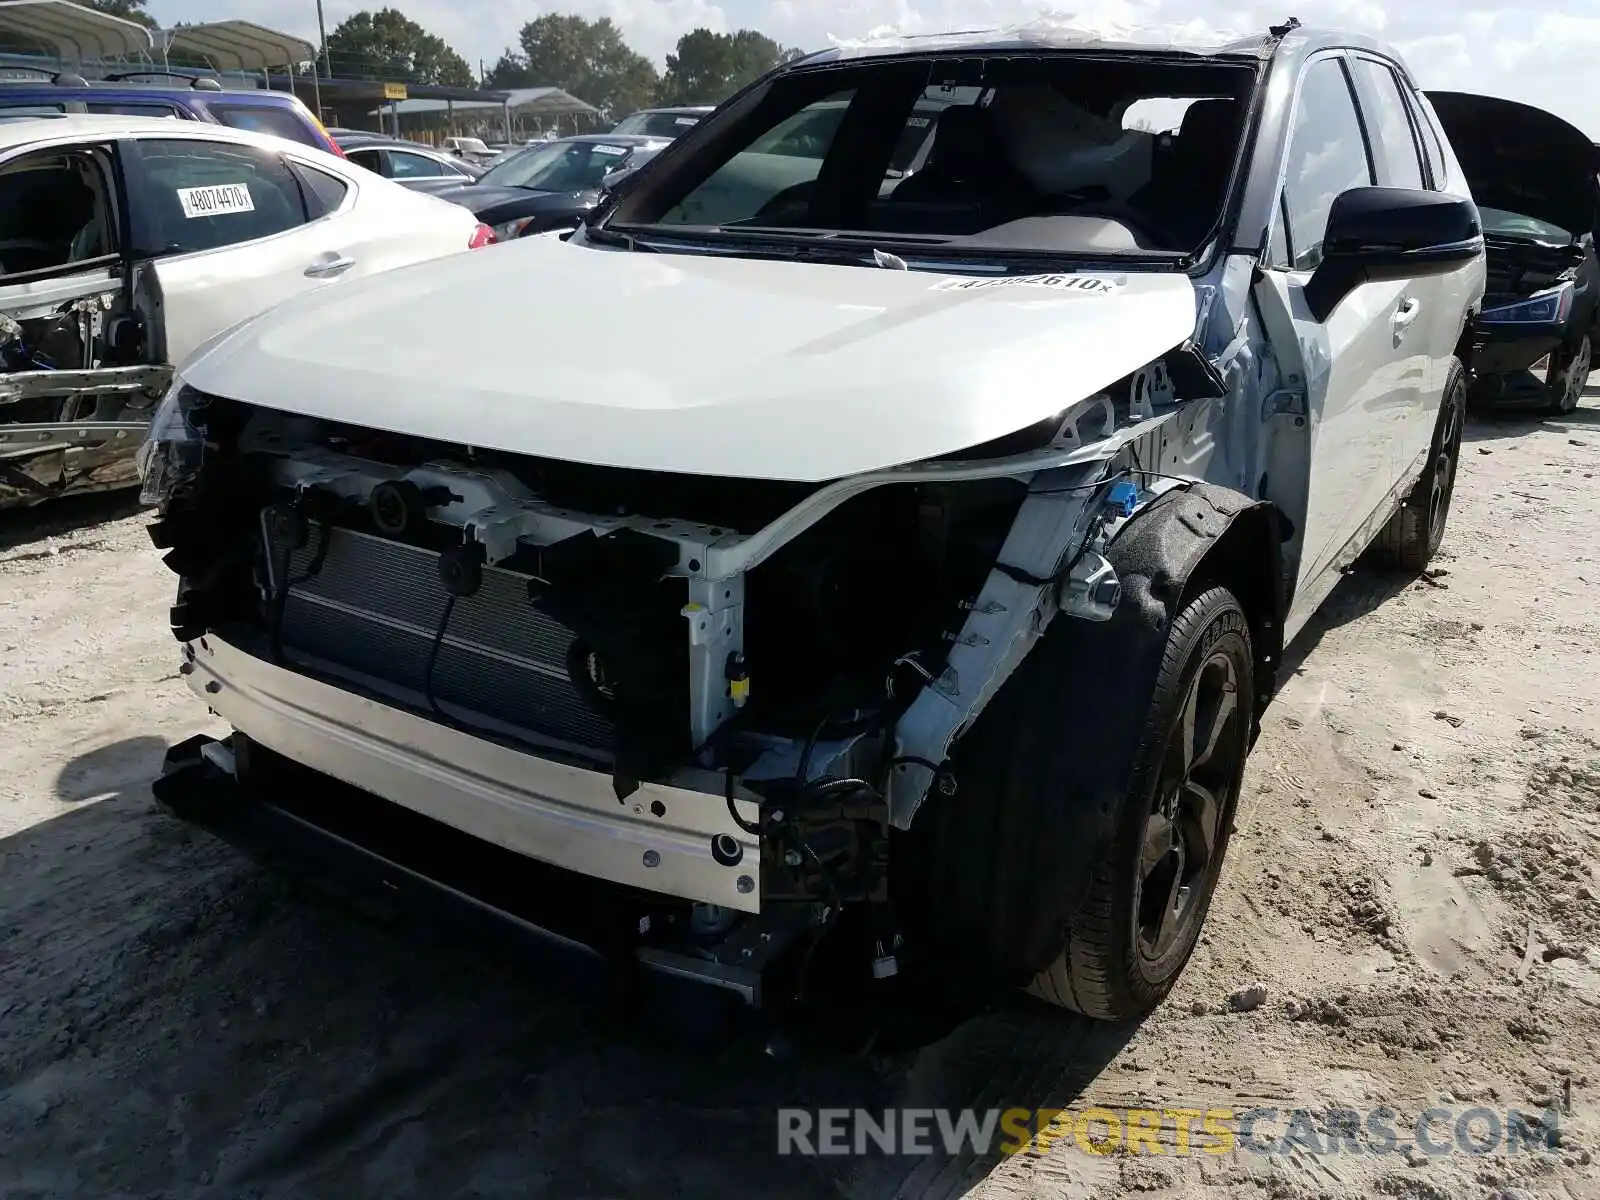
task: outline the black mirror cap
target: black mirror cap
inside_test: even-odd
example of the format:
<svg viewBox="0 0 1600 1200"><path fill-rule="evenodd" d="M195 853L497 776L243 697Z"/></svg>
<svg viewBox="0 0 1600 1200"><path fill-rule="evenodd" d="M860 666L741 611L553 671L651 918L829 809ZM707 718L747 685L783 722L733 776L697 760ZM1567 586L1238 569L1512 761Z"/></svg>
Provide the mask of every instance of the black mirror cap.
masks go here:
<svg viewBox="0 0 1600 1200"><path fill-rule="evenodd" d="M1332 205L1323 244L1323 259L1306 286L1306 299L1316 320L1325 320L1347 294L1361 283L1445 274L1480 257L1484 252L1481 221L1476 205L1469 199L1435 191L1364 186L1341 193Z"/></svg>

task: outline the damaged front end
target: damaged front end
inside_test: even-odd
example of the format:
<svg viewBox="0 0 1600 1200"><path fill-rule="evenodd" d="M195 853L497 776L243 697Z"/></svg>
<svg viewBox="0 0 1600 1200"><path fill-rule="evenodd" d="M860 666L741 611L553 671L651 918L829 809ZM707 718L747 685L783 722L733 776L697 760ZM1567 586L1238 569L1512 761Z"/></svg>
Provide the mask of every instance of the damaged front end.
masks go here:
<svg viewBox="0 0 1600 1200"><path fill-rule="evenodd" d="M952 794L951 748L1055 618L1109 620L1121 587L1102 551L1137 508L1182 482L1143 469L1165 461L1181 396L1220 395L1220 382L1196 353L1180 349L1033 428L960 454L814 485L597 467L430 441L245 404L177 385L165 399L140 458L145 500L161 510L150 533L181 582L171 618L191 688L253 745L494 847L615 886L634 903L629 951L647 966L728 986L756 1002L762 968L852 910L866 915L876 976L899 969L888 847L933 789ZM287 791L276 801L313 825L325 819Z"/></svg>
<svg viewBox="0 0 1600 1200"><path fill-rule="evenodd" d="M44 297L0 314L0 509L29 505L71 493L109 490L137 485L134 456L147 429L149 417L171 380L171 367L142 363L142 327L138 319L120 312L121 288L109 281L103 290L65 300Z"/></svg>

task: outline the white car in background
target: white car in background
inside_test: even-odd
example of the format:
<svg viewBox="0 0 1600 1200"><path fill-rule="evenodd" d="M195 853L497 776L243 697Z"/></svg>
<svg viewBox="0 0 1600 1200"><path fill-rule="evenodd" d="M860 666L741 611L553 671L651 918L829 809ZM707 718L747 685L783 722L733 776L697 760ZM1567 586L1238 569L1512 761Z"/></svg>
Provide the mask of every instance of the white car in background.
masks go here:
<svg viewBox="0 0 1600 1200"><path fill-rule="evenodd" d="M174 368L212 336L292 296L334 283L488 244L493 236L467 211L400 186L327 153L277 138L215 125L150 118L84 116L0 123L0 509L73 491L101 490L135 482L131 457Z"/></svg>

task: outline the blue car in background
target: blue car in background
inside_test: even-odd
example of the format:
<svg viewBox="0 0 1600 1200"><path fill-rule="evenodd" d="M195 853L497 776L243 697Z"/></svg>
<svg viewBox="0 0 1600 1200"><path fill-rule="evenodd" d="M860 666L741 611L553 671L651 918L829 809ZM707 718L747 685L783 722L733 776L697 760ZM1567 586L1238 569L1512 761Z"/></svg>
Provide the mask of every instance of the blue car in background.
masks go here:
<svg viewBox="0 0 1600 1200"><path fill-rule="evenodd" d="M0 119L89 113L107 115L170 117L208 122L286 138L343 157L342 151L308 107L291 93L259 89L225 89L213 77L146 70L89 82L78 75L61 74L49 79L0 82ZM145 82L154 76L171 82L163 83Z"/></svg>

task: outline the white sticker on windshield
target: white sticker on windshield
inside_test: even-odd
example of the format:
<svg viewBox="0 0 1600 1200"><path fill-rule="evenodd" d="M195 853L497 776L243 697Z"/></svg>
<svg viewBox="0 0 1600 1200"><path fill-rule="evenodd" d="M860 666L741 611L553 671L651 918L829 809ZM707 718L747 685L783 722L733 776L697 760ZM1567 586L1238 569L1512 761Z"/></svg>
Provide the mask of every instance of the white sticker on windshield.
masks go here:
<svg viewBox="0 0 1600 1200"><path fill-rule="evenodd" d="M240 183L181 188L175 190L184 214L187 219L253 211L255 207L248 186Z"/></svg>
<svg viewBox="0 0 1600 1200"><path fill-rule="evenodd" d="M946 279L935 285L933 290L981 290L1012 287L1035 287L1095 294L1112 294L1121 287L1121 281L1113 278L1091 275L1050 274L1046 275L1020 275L978 278Z"/></svg>
<svg viewBox="0 0 1600 1200"><path fill-rule="evenodd" d="M697 119L692 117L679 117L674 119L674 125L681 126L691 127L697 124Z"/></svg>
<svg viewBox="0 0 1600 1200"><path fill-rule="evenodd" d="M627 153L626 147L619 147L603 144L595 144L592 149L592 153L607 156L621 156Z"/></svg>

